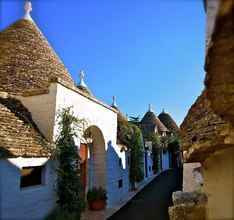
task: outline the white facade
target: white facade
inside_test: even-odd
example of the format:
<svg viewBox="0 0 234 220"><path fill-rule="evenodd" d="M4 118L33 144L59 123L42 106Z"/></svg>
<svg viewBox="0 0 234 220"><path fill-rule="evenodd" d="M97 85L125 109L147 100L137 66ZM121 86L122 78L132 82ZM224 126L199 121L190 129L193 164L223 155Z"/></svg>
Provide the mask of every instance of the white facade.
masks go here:
<svg viewBox="0 0 234 220"><path fill-rule="evenodd" d="M153 169L153 165L152 154L150 150L146 150L144 153L144 173L145 179L146 179L154 175Z"/></svg>
<svg viewBox="0 0 234 220"><path fill-rule="evenodd" d="M56 116L59 110L71 106L75 116L86 121L85 129L93 132L94 137L93 142L89 147L88 174L88 187L101 186L107 190L108 201L106 202L109 208L127 199L130 188L129 175L130 156L128 151L120 150L124 147L117 144L117 112L94 98L81 94L75 88L68 88L59 83L50 83L49 93L25 97L18 97L31 113L33 119L41 131L48 140L55 140L58 133L56 122ZM46 162L45 183L39 186L31 187L22 190L19 185L20 177L20 164L14 161L0 160L0 186L1 190L0 199L0 217L5 220L17 217L21 219L43 219L48 212L54 208L56 200L56 171L52 165L52 161ZM144 157L145 179L150 178L153 174L153 163L150 151L146 151ZM162 157L162 170L169 169L169 156L167 151ZM35 158L22 159L22 163L28 166L34 166L38 163ZM84 141L77 138L76 142L78 147Z"/></svg>
<svg viewBox="0 0 234 220"><path fill-rule="evenodd" d="M169 169L170 167L169 157L169 153L167 149L165 152L162 152L162 169L163 171Z"/></svg>
<svg viewBox="0 0 234 220"><path fill-rule="evenodd" d="M58 83L52 83L50 86L50 92L47 94L43 94L35 96L23 97L19 97L24 105L27 107L32 114L32 117L44 135L50 140L55 140L57 132L56 117L57 112L62 109L68 107L73 107L74 115L80 119L84 119L87 123L87 129L94 126L100 130L104 140L104 146L97 146L97 154L99 151L99 157L103 157L102 166L100 163L98 167L104 167L97 170L99 176L95 179L105 179L105 183L100 184L106 188L108 195L108 205L109 207L124 199L129 191L129 174L127 156L125 151L121 152L121 148L117 144L117 112L116 112L108 107L99 103L94 99L85 96L72 89L66 87ZM100 153L99 149L104 148L103 153ZM77 140L78 147L81 140ZM90 168L88 172L92 172ZM107 155L100 155L105 153Z"/></svg>
<svg viewBox="0 0 234 220"><path fill-rule="evenodd" d="M43 219L51 210L54 206L56 201L55 185L55 170L54 172L55 165L51 160L44 164L45 167L43 175L45 180L42 185L28 187L24 188L20 188L20 168L16 165L7 160L0 160L0 218L1 220L16 219L32 220L33 219ZM34 157L34 163L38 160ZM28 163L22 159L23 162Z"/></svg>

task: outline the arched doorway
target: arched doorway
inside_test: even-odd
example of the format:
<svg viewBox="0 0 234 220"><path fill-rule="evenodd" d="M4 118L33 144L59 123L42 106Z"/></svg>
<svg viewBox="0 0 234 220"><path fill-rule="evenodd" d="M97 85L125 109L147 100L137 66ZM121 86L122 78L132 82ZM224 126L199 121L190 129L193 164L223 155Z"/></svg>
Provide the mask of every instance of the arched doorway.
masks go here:
<svg viewBox="0 0 234 220"><path fill-rule="evenodd" d="M101 130L96 126L91 126L86 129L84 133L85 139L84 143L81 143L80 147L81 167L81 177L83 186L86 192L90 189L94 187L101 187L105 189L106 189L106 158L105 143L103 135Z"/></svg>

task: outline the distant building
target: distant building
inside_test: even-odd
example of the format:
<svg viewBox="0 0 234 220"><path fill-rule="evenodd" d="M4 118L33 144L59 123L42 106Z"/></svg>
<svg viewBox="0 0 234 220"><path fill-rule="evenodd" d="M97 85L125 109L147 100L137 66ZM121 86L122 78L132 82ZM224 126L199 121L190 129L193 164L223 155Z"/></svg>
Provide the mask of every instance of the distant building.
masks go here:
<svg viewBox="0 0 234 220"><path fill-rule="evenodd" d="M164 145L162 149L160 149L159 158L159 165L158 169L161 170L165 170L173 167L177 167L178 166L177 161L177 159L179 164L180 158L180 151L179 154L178 154L171 149L169 147L167 141L170 137L178 135L179 129L175 122L170 115L163 110L163 111L158 118L152 109L152 106L150 105L148 110L143 117L139 124L140 129L141 128L146 148L152 152L152 146L150 150L148 146L150 143L149 136L152 134L156 134ZM148 166L152 166L153 161L148 159L145 163L150 165ZM148 151L147 154L149 154ZM161 118L162 120L159 119Z"/></svg>
<svg viewBox="0 0 234 220"><path fill-rule="evenodd" d="M167 132L171 134L172 135L179 135L179 132L180 130L173 118L171 117L169 113L168 113L163 110L158 116L159 120L163 123L168 130Z"/></svg>

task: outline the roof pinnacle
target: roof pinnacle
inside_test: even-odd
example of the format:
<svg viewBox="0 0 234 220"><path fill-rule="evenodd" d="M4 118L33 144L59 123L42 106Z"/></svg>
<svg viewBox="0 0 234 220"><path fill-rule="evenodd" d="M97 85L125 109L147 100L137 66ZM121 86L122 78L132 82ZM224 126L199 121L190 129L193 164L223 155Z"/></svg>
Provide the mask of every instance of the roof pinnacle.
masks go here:
<svg viewBox="0 0 234 220"><path fill-rule="evenodd" d="M85 76L85 74L84 70L81 70L80 73L80 86L83 87L88 88L84 80Z"/></svg>
<svg viewBox="0 0 234 220"><path fill-rule="evenodd" d="M113 96L112 98L113 102L112 100L112 106L117 108L116 97L117 96Z"/></svg>
<svg viewBox="0 0 234 220"><path fill-rule="evenodd" d="M153 112L152 104L149 104L149 112Z"/></svg>
<svg viewBox="0 0 234 220"><path fill-rule="evenodd" d="M32 5L31 1L26 0L25 3L24 7L25 13L23 18L29 20L33 21L32 20L32 18L30 14L32 10Z"/></svg>

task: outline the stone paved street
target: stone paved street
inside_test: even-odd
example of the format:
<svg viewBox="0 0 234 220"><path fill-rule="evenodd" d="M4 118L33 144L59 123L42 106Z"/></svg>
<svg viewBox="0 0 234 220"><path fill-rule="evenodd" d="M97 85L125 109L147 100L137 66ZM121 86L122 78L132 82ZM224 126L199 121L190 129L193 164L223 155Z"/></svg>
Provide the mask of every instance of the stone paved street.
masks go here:
<svg viewBox="0 0 234 220"><path fill-rule="evenodd" d="M164 172L160 175L154 180L142 191L137 195L125 206L121 209L114 215L107 220L169 220L168 213L168 206L171 205L171 196L172 192L180 189L180 185L179 170L169 170Z"/></svg>

